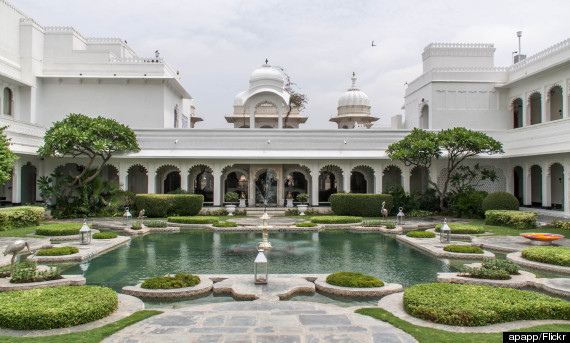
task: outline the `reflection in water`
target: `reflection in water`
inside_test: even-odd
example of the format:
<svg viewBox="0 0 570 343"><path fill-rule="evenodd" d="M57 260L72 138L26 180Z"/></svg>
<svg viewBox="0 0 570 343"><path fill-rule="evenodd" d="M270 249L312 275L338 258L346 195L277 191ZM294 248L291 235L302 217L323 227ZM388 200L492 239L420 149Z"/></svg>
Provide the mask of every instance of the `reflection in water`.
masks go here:
<svg viewBox="0 0 570 343"><path fill-rule="evenodd" d="M129 246L122 246L83 264L83 268L77 265L66 270L63 274L84 274L88 284L104 285L119 291L123 286L133 285L146 278L169 273L214 274L253 274L253 264L256 254L255 246L260 239L262 233L214 233L206 231L189 231L175 234L152 234L142 237L133 237ZM273 248L266 253L269 263L269 271L273 274L286 274L313 273L326 274L341 271L355 271L375 276L386 282L399 283L406 287L417 283L436 282L436 272L457 271L457 267L444 260L440 260L403 244L398 243L394 236L366 233L352 233L344 231L279 233L272 239Z"/></svg>

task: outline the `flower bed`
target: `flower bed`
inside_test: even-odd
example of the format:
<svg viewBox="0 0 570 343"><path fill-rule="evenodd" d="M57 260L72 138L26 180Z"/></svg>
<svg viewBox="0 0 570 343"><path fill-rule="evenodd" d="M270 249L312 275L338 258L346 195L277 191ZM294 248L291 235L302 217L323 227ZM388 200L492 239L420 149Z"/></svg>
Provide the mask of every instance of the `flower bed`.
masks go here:
<svg viewBox="0 0 570 343"><path fill-rule="evenodd" d="M74 326L103 318L111 314L118 307L118 295L112 289L95 286L61 286L63 287L48 288L19 291L15 291L0 293L0 327L24 330L40 329L44 330Z"/></svg>
<svg viewBox="0 0 570 343"><path fill-rule="evenodd" d="M446 325L476 326L519 320L532 320L551 319L570 320L570 302L560 299L533 292L504 288L458 284L438 283L440 284L421 284L410 287L404 293L404 310L412 316Z"/></svg>
<svg viewBox="0 0 570 343"><path fill-rule="evenodd" d="M167 222L165 221L155 220L151 220L149 221L145 221L144 224L146 227L157 228L166 228L167 226Z"/></svg>
<svg viewBox="0 0 570 343"><path fill-rule="evenodd" d="M528 260L544 263L563 266L570 267L570 248L564 247L545 246L543 247L532 247L523 249L521 252L522 257Z"/></svg>
<svg viewBox="0 0 570 343"><path fill-rule="evenodd" d="M214 222L213 225L215 227L237 227L238 225L237 223L228 221L216 221L218 222Z"/></svg>
<svg viewBox="0 0 570 343"><path fill-rule="evenodd" d="M381 287L385 284L382 281L373 276L365 275L361 273L347 272L337 272L339 273L330 274L326 279L326 283L337 286L346 287L368 288L375 287Z"/></svg>
<svg viewBox="0 0 570 343"><path fill-rule="evenodd" d="M483 226L477 225L467 224L453 223L447 224L450 228L452 234L480 234L485 233L485 229ZM442 225L443 224L437 224L435 227L435 231L440 233Z"/></svg>
<svg viewBox="0 0 570 343"><path fill-rule="evenodd" d="M45 225L41 226L36 229L36 234L43 236L59 236L78 235L79 231L82 226L82 223L68 223L64 224L55 224Z"/></svg>
<svg viewBox="0 0 570 343"><path fill-rule="evenodd" d="M79 252L79 249L76 247L65 246L67 247L50 248L50 249L41 250L37 252L36 256L58 256L69 255L74 254Z"/></svg>
<svg viewBox="0 0 570 343"><path fill-rule="evenodd" d="M118 237L118 236L116 233L112 232L100 232L98 233L94 233L92 236L93 239L112 239Z"/></svg>
<svg viewBox="0 0 570 343"><path fill-rule="evenodd" d="M308 222L304 222L302 223L298 223L297 222L296 227L316 227L317 225L316 223Z"/></svg>
<svg viewBox="0 0 570 343"><path fill-rule="evenodd" d="M192 224L212 224L220 220L218 219L220 218L213 216L183 216L179 217L170 217L166 220L171 223Z"/></svg>
<svg viewBox="0 0 570 343"><path fill-rule="evenodd" d="M358 223L362 222L362 218L361 217L349 216L318 216L320 217L315 217L311 218L311 222L319 224L345 224Z"/></svg>
<svg viewBox="0 0 570 343"><path fill-rule="evenodd" d="M487 279L500 280L507 280L511 279L511 275L519 275L519 270L518 266L514 263L508 260L490 259L484 258L481 267L462 267L460 271L459 276L465 276L473 278Z"/></svg>
<svg viewBox="0 0 570 343"><path fill-rule="evenodd" d="M468 246L464 245L448 245L443 248L443 250L449 252L460 253L483 254L484 252L483 250L477 247Z"/></svg>
<svg viewBox="0 0 570 343"><path fill-rule="evenodd" d="M200 283L200 279L198 276L189 274L177 274L173 277L169 276L165 276L153 277L146 280L142 283L141 288L150 289L168 289L190 287L194 286Z"/></svg>
<svg viewBox="0 0 570 343"><path fill-rule="evenodd" d="M434 238L436 237L435 233L427 231L409 231L411 232L407 232L406 235L407 237L418 238Z"/></svg>

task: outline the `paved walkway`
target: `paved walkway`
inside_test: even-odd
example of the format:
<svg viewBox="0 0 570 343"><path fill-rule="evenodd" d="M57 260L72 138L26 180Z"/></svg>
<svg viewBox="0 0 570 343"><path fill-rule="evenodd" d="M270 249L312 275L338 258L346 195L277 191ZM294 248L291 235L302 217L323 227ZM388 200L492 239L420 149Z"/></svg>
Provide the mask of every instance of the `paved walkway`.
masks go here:
<svg viewBox="0 0 570 343"><path fill-rule="evenodd" d="M353 342L417 342L413 337L389 324L373 318L354 313L355 308L342 308L332 305L298 302L276 302L254 301L211 304L175 310L168 310L163 314L148 319L126 328L104 340L105 343L172 342L258 342L284 343Z"/></svg>

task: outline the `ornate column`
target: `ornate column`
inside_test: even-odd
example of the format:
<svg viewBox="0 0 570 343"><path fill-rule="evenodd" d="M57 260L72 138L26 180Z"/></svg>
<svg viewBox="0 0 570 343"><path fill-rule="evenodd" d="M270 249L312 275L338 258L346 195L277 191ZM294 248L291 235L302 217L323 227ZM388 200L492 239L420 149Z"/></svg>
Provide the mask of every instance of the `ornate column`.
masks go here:
<svg viewBox="0 0 570 343"><path fill-rule="evenodd" d="M283 167L282 165L276 165L274 168L276 173L275 178L276 176L277 190L277 195L276 193L277 199L276 197L277 206L284 206L285 204L284 186Z"/></svg>
<svg viewBox="0 0 570 343"><path fill-rule="evenodd" d="M279 105L275 107L277 107L278 115L278 123L277 127L278 129L282 129L283 127L283 106L281 105Z"/></svg>
<svg viewBox="0 0 570 343"><path fill-rule="evenodd" d="M188 173L189 167L186 163L182 163L180 166L180 173L181 181L180 188L185 191L188 191Z"/></svg>
<svg viewBox="0 0 570 343"><path fill-rule="evenodd" d="M524 206L528 206L532 205L531 188L531 168L532 167L527 164L524 165L523 174L523 204Z"/></svg>
<svg viewBox="0 0 570 343"><path fill-rule="evenodd" d="M383 190L382 187L382 178L384 166L380 163L377 163L372 166L374 173L374 193L377 194L381 194Z"/></svg>
<svg viewBox="0 0 570 343"><path fill-rule="evenodd" d="M156 169L154 164L150 164L145 166L147 168L148 172L148 193L151 194L155 194L156 192L156 178L157 174Z"/></svg>
<svg viewBox="0 0 570 343"><path fill-rule="evenodd" d="M551 170L549 167L548 163L546 163L541 166L542 170L542 207L551 207Z"/></svg>
<svg viewBox="0 0 570 343"><path fill-rule="evenodd" d="M410 167L402 166L402 176L401 174L402 180L402 186L404 190L405 194L410 194L410 176L411 172Z"/></svg>
<svg viewBox="0 0 570 343"><path fill-rule="evenodd" d="M546 92L547 92L546 88L544 88L542 89L541 100L541 123L545 123L545 122L549 121L550 118L547 118L547 113L549 113L549 110L547 110L547 96Z"/></svg>
<svg viewBox="0 0 570 343"><path fill-rule="evenodd" d="M343 175L343 191L346 193L350 193L350 186L351 174L351 170L350 165L343 165L341 168Z"/></svg>
<svg viewBox="0 0 570 343"><path fill-rule="evenodd" d="M311 165L310 169L311 179L311 185L310 198L309 200L312 206L318 206L319 204L319 170L318 165L314 164L315 165Z"/></svg>
<svg viewBox="0 0 570 343"><path fill-rule="evenodd" d="M254 116L255 112L255 108L250 104L250 129L256 128L255 127L255 118Z"/></svg>
<svg viewBox="0 0 570 343"><path fill-rule="evenodd" d="M12 203L21 203L21 164L20 159L13 161L12 183Z"/></svg>
<svg viewBox="0 0 570 343"><path fill-rule="evenodd" d="M562 88L562 118L568 118L569 115L568 110L568 97L570 94L570 92L568 90L568 80L565 80L567 81L563 83Z"/></svg>
<svg viewBox="0 0 570 343"><path fill-rule="evenodd" d="M249 171L248 184L248 206L251 207L255 207L256 192L255 187L255 174L257 170L253 165L250 165Z"/></svg>
<svg viewBox="0 0 570 343"><path fill-rule="evenodd" d="M221 174L222 174L221 168L219 164L215 164L212 169L213 170L212 174L214 181L213 203L214 206L222 206L223 202L223 195L221 190L222 190Z"/></svg>
<svg viewBox="0 0 570 343"><path fill-rule="evenodd" d="M126 162L125 161L121 161L118 165L119 187L123 190L128 190L128 166Z"/></svg>

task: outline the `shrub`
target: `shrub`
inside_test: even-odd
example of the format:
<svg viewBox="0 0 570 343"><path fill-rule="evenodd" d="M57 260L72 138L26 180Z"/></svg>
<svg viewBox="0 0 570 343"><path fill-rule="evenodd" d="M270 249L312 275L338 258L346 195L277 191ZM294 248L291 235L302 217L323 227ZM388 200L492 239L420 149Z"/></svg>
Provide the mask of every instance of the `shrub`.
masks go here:
<svg viewBox="0 0 570 343"><path fill-rule="evenodd" d="M361 216L370 217L378 217L382 216L381 212L382 202L386 202L385 208L389 211L392 209L394 201L392 196L388 194L351 194L337 193L331 195L330 199L332 211L337 215Z"/></svg>
<svg viewBox="0 0 570 343"><path fill-rule="evenodd" d="M18 269L31 269L35 270L38 264L34 261L26 260L23 262L21 262L14 265L14 272ZM0 269L0 278L8 277L10 276L10 272L11 266L9 265L1 268Z"/></svg>
<svg viewBox="0 0 570 343"><path fill-rule="evenodd" d="M239 195L235 192L229 192L225 194L225 201L229 203L234 203L238 201L239 197Z"/></svg>
<svg viewBox="0 0 570 343"><path fill-rule="evenodd" d="M173 215L190 216L198 214L203 205L203 195L193 194L137 194L135 197L135 204L137 209L145 209L145 213L147 217L165 217L169 215Z"/></svg>
<svg viewBox="0 0 570 343"><path fill-rule="evenodd" d="M36 228L36 234L44 236L57 236L78 235L79 231L83 224L77 223L67 223L65 224L57 224L43 225Z"/></svg>
<svg viewBox="0 0 570 343"><path fill-rule="evenodd" d="M0 294L0 327L24 330L30 330L39 329L43 330L68 327L91 322L105 317L111 314L118 306L118 298L117 293L110 289L96 286L64 286L59 287L6 292Z"/></svg>
<svg viewBox="0 0 570 343"><path fill-rule="evenodd" d="M449 204L449 208L453 214L455 216L463 218L479 218L483 217L484 213L482 210L482 205L483 201L487 195L487 192L483 191L469 191L465 192L460 192L454 193L448 198Z"/></svg>
<svg viewBox="0 0 570 343"><path fill-rule="evenodd" d="M570 319L570 302L560 299L533 292L507 288L458 284L439 283L435 284L421 284L415 285L405 290L403 299L406 312L413 316L441 324L467 326L480 326L489 324L519 320L559 319L566 320Z"/></svg>
<svg viewBox="0 0 570 343"><path fill-rule="evenodd" d="M167 226L167 222L165 221L153 220L155 221L146 221L145 220L144 225L148 227L159 228L166 228Z"/></svg>
<svg viewBox="0 0 570 343"><path fill-rule="evenodd" d="M570 230L570 221L565 221L567 222L561 221L559 221L553 220L552 225L553 226L557 228L563 229Z"/></svg>
<svg viewBox="0 0 570 343"><path fill-rule="evenodd" d="M363 226L366 227L379 227L384 226L388 229L392 229L396 227L396 223L392 221L376 220L364 220L363 222Z"/></svg>
<svg viewBox="0 0 570 343"><path fill-rule="evenodd" d="M112 232L100 232L92 235L92 238L95 239L110 239L117 238L118 236L116 233Z"/></svg>
<svg viewBox="0 0 570 343"><path fill-rule="evenodd" d="M196 216L192 217L170 217L166 220L169 222L175 223L190 224L212 224L219 221L219 217L205 216Z"/></svg>
<svg viewBox="0 0 570 343"><path fill-rule="evenodd" d="M69 255L80 252L78 251L80 250L76 247L64 246L65 247L60 247L41 250L37 252L36 256L58 256Z"/></svg>
<svg viewBox="0 0 570 343"><path fill-rule="evenodd" d="M480 234L485 233L485 228L479 225L465 224L451 223L447 225L450 227L451 233L456 234ZM435 227L436 232L440 232L441 230L442 224L437 224Z"/></svg>
<svg viewBox="0 0 570 343"><path fill-rule="evenodd" d="M416 238L434 238L436 237L435 233L428 231L411 231L406 233L406 236Z"/></svg>
<svg viewBox="0 0 570 343"><path fill-rule="evenodd" d="M316 223L308 222L304 222L302 223L298 223L297 222L296 227L316 227L317 225Z"/></svg>
<svg viewBox="0 0 570 343"><path fill-rule="evenodd" d="M347 272L340 272L328 275L325 281L329 284L337 286L346 287L368 288L375 287L380 287L384 286L384 283L375 277L367 275L361 273Z"/></svg>
<svg viewBox="0 0 570 343"><path fill-rule="evenodd" d="M142 222L138 221L137 222L133 222L131 225L131 229L134 230L141 230L143 226Z"/></svg>
<svg viewBox="0 0 570 343"><path fill-rule="evenodd" d="M458 253L465 253L480 254L484 254L483 250L477 247L475 247L464 245L448 245L443 248L444 251Z"/></svg>
<svg viewBox="0 0 570 343"><path fill-rule="evenodd" d="M215 227L237 227L238 225L237 223L229 221L216 221L218 222L214 222L213 225Z"/></svg>
<svg viewBox="0 0 570 343"><path fill-rule="evenodd" d="M437 214L435 211L419 210L413 210L406 213L406 216L413 217L424 217L433 216Z"/></svg>
<svg viewBox="0 0 570 343"><path fill-rule="evenodd" d="M358 223L362 222L362 218L360 217L346 216L322 216L318 217L313 217L311 218L311 222L319 224L341 224L354 223Z"/></svg>
<svg viewBox="0 0 570 343"><path fill-rule="evenodd" d="M146 280L142 283L141 287L147 289L168 289L190 287L194 286L200 283L200 279L198 276L189 274L177 274L173 277L169 276L161 277L153 277Z"/></svg>
<svg viewBox="0 0 570 343"><path fill-rule="evenodd" d="M519 275L519 269L518 265L511 261L498 259L484 258L482 264L482 268L494 270L505 270L508 274Z"/></svg>
<svg viewBox="0 0 570 343"><path fill-rule="evenodd" d="M14 268L14 272L10 281L12 283L26 283L47 281L54 280L62 278L59 269L56 267L51 267L46 270L36 270L36 265L30 266L22 266L20 263L20 266Z"/></svg>
<svg viewBox="0 0 570 343"><path fill-rule="evenodd" d="M31 226L35 226L39 225L39 221L45 212L43 207L29 206L18 206L20 207L15 207L0 209L0 231L4 231L16 228Z"/></svg>
<svg viewBox="0 0 570 343"><path fill-rule="evenodd" d="M492 225L505 226L523 230L534 229L536 226L537 212L525 211L517 211L495 210L490 210L485 212L485 225Z"/></svg>
<svg viewBox="0 0 570 343"><path fill-rule="evenodd" d="M304 204L308 203L308 194L304 193L301 193L296 196L296 201L302 204Z"/></svg>
<svg viewBox="0 0 570 343"><path fill-rule="evenodd" d="M507 192L500 191L491 193L485 198L482 204L482 208L483 212L490 210L507 210L518 211L519 207L519 202L515 196Z"/></svg>
<svg viewBox="0 0 570 343"><path fill-rule="evenodd" d="M544 246L537 246L535 247L526 248L521 251L522 257L528 260L544 263L563 266L570 267L570 248L566 247Z"/></svg>
<svg viewBox="0 0 570 343"><path fill-rule="evenodd" d="M295 216L299 215L300 212L296 209L292 208L293 209L288 209L285 211L285 215L288 216ZM321 212L315 211L314 209L310 208L308 210L304 212L306 216L307 215L313 215L318 214L323 212Z"/></svg>
<svg viewBox="0 0 570 343"><path fill-rule="evenodd" d="M481 267L462 267L460 272L458 275L470 277L474 278L491 279L506 280L511 278L510 275L515 274L519 274L518 270L518 266L514 263L510 261L506 260L484 258Z"/></svg>

